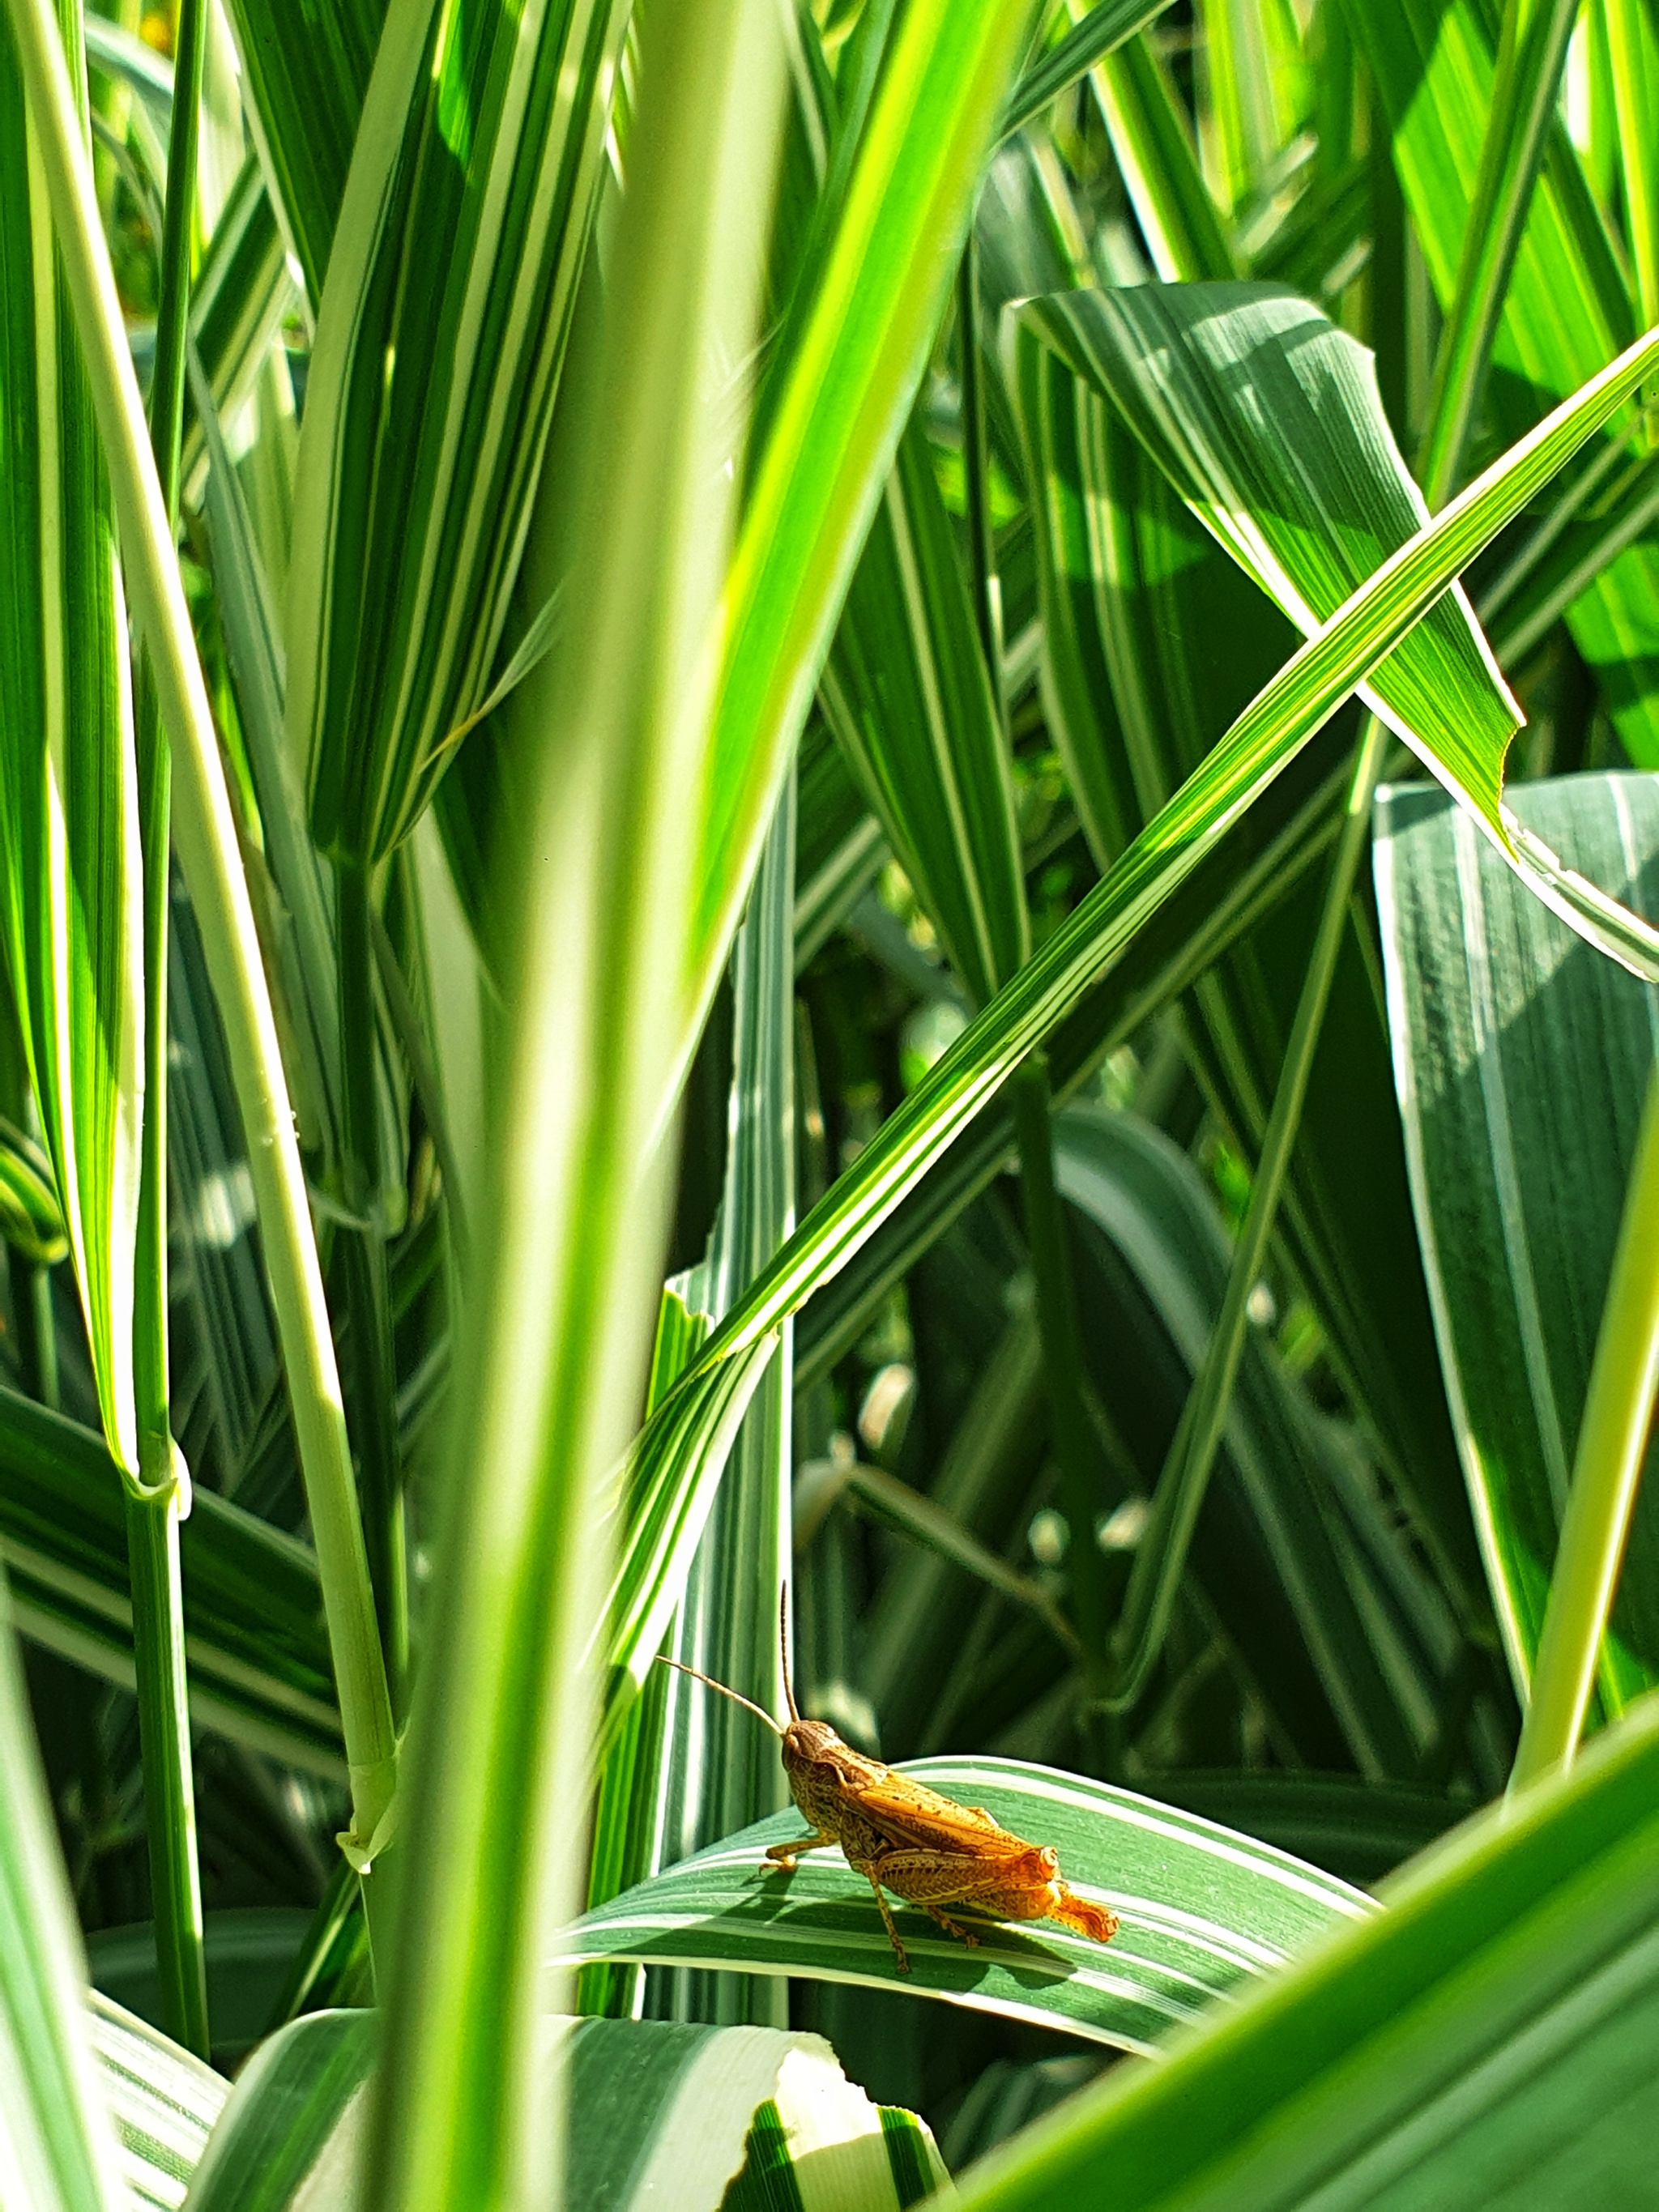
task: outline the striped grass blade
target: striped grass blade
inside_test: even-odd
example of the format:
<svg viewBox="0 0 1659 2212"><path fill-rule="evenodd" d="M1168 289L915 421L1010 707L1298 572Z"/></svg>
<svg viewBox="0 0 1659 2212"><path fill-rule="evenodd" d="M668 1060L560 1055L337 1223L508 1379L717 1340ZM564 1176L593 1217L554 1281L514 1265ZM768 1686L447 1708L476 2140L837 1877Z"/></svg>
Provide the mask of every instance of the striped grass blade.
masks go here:
<svg viewBox="0 0 1659 2212"><path fill-rule="evenodd" d="M134 1275L143 1089L143 888L126 628L110 492L10 28L0 40L0 362L9 424L7 462L0 484L0 605L9 739L0 752L0 924L34 1091L85 1313L101 1413L112 1454L134 1481L139 1471L132 1374ZM77 6L59 15L84 103Z"/></svg>
<svg viewBox="0 0 1659 2212"><path fill-rule="evenodd" d="M1649 1071L1659 1056L1659 993L1595 957L1501 870L1460 811L1431 793L1403 786L1379 795L1375 864L1395 1073L1417 1219L1459 1446L1510 1671L1523 1695L1531 1675ZM1618 883L1630 904L1659 916L1659 793L1645 775L1578 775L1518 787L1513 802L1521 817L1583 872ZM1641 1493L1600 1671L1601 1713L1612 1717L1659 1682L1659 1498L1650 1479Z"/></svg>
<svg viewBox="0 0 1659 2212"><path fill-rule="evenodd" d="M386 856L413 825L451 757L452 741L489 693L540 469L599 184L617 57L627 16L620 0L532 0L465 15L429 5L393 9L366 99L319 314L301 444L288 616L288 726L295 756L308 759L312 825L320 848L369 864Z"/></svg>
<svg viewBox="0 0 1659 2212"><path fill-rule="evenodd" d="M590 1913L554 1943L557 1958L613 1957L708 1963L735 1971L794 1973L911 1990L1131 2050L1149 2051L1221 1996L1273 1969L1319 1936L1373 1910L1362 1893L1279 1850L1132 1792L1020 1762L978 1757L911 1761L897 1770L990 1815L1017 1835L1055 1848L1066 1883L1119 1914L1122 1926L1107 1947L1046 1923L1003 1923L963 1913L978 1942L970 1948L939 1930L919 1909L896 1908L912 1969L902 1977L864 1875L846 1866L838 1850L815 1852L787 1875L764 1858L767 1845L799 1835L802 1816L791 1807Z"/></svg>

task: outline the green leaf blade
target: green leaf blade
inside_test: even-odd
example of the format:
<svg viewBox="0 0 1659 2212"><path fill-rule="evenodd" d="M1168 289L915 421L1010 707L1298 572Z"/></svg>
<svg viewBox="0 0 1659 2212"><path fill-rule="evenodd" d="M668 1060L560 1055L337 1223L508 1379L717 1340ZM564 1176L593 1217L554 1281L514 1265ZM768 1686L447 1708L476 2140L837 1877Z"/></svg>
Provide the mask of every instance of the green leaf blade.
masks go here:
<svg viewBox="0 0 1659 2212"><path fill-rule="evenodd" d="M13 454L0 483L0 632L13 738L0 757L0 846L5 881L1 926L45 1141L52 1164L86 1320L100 1410L112 1454L133 1480L139 1467L132 1376L132 1330L143 1074L143 886L125 607L117 562L113 509L86 371L76 339L10 29L0 40L0 97L14 123L0 151L0 196L6 242L0 356Z"/></svg>
<svg viewBox="0 0 1659 2212"><path fill-rule="evenodd" d="M1380 797L1376 864L1395 1063L1415 1207L1460 1448L1511 1673L1524 1690L1536 1645L1648 1071L1659 1050L1659 994L1580 948L1472 839L1468 823L1431 794L1403 787ZM1659 913L1659 800L1648 777L1582 775L1520 787L1514 801L1522 817L1586 873L1600 870L1639 911ZM1659 1500L1650 1481L1641 1498L1601 1673L1604 1710L1615 1714L1659 1681Z"/></svg>
<svg viewBox="0 0 1659 2212"><path fill-rule="evenodd" d="M979 1942L971 1949L935 1929L917 1908L896 1907L912 1971L901 1976L864 1875L845 1866L838 1851L811 1854L787 1876L765 1861L765 1846L799 1834L801 1816L793 1809L749 1829L587 1916L557 1942L556 1955L682 1960L775 1973L799 1972L936 1996L1010 2017L1037 2021L1122 2049L1148 2051L1218 1996L1273 1967L1320 1935L1372 1909L1361 1893L1278 1850L1131 1793L1018 1762L978 1757L912 1761L897 1771L988 1813L1013 1832L1055 1848L1067 1884L1119 1913L1123 1924L1108 1947L1047 1923L994 1923L964 1913Z"/></svg>

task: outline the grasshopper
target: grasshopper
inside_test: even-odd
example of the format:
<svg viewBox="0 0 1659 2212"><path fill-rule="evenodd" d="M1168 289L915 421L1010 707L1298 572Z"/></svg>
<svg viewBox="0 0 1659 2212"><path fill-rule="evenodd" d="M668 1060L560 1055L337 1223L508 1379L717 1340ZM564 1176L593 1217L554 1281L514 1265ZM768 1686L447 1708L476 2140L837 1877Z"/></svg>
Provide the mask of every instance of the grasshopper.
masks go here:
<svg viewBox="0 0 1659 2212"><path fill-rule="evenodd" d="M924 1909L946 1932L972 1948L980 1938L946 1913L945 1905L964 1906L1006 1921L1054 1920L1103 1943L1110 1941L1120 1923L1110 1910L1075 1895L1060 1876L1057 1853L1051 1847L1030 1844L1003 1828L982 1808L964 1806L848 1746L829 1723L800 1717L789 1678L787 1628L781 1621L788 1723L782 1727L765 1710L717 1680L664 1655L664 1662L746 1707L777 1735L793 1799L813 1832L802 1838L769 1846L765 1856L781 1869L792 1873L804 1852L840 1845L849 1866L869 1881L901 1973L910 1966L885 1892Z"/></svg>

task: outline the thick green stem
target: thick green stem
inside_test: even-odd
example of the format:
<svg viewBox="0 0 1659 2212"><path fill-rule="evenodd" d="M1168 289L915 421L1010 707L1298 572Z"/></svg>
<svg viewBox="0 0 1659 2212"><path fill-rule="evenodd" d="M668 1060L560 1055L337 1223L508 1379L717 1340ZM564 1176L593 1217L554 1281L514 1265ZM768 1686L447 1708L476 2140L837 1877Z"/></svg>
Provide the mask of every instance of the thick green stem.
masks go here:
<svg viewBox="0 0 1659 2212"><path fill-rule="evenodd" d="M397 1425L395 1364L385 1245L375 1214L380 1174L373 921L368 872L356 862L341 861L336 873L339 959L343 1151L347 1204L356 1220L340 1232L337 1247L350 1322L348 1407L349 1429L356 1447L369 1564L382 1644L395 1707L401 1703L408 1660L408 1606L404 1501Z"/></svg>
<svg viewBox="0 0 1659 2212"><path fill-rule="evenodd" d="M1583 1729L1640 1481L1659 1384L1659 1062L1650 1081L1589 1382L1524 1724L1510 1784L1511 1795L1572 1759Z"/></svg>
<svg viewBox="0 0 1659 2212"><path fill-rule="evenodd" d="M1332 866L1321 919L1262 1145L1246 1219L1234 1253L1221 1312L1158 1483L1151 1520L1136 1557L1115 1641L1115 1675L1109 1703L1125 1710L1140 1697L1161 1649L1224 1431L1227 1411L1246 1340L1249 1297L1260 1277L1291 1153L1358 872L1369 847L1371 804L1386 748L1387 732L1370 717L1357 756L1343 829Z"/></svg>
<svg viewBox="0 0 1659 2212"><path fill-rule="evenodd" d="M353 1847L362 1850L379 1830L396 1789L396 1743L322 1282L279 1045L216 739L105 242L57 25L46 0L8 0L74 313L115 498L130 602L153 665L161 713L174 747L175 846L201 929L238 1097L325 1601L353 1796Z"/></svg>
<svg viewBox="0 0 1659 2212"><path fill-rule="evenodd" d="M1010 1083L1054 1443L1071 1540L1067 1553L1073 1610L1088 1671L1104 1665L1110 1619L1109 1569L1096 1540L1096 1522L1103 1501L1097 1446L1081 1392L1083 1358L1070 1253L1063 1211L1054 1181L1050 1116L1050 1088L1046 1054L1034 1053Z"/></svg>
<svg viewBox="0 0 1659 2212"><path fill-rule="evenodd" d="M1557 103L1559 82L1579 0L1508 0L1500 39L1492 106L1454 290L1437 355L1427 433L1418 471L1430 508L1437 511L1455 489L1463 454L1484 387L1486 368Z"/></svg>
<svg viewBox="0 0 1659 2212"><path fill-rule="evenodd" d="M183 1635L179 1542L179 1489L175 1484L147 1498L126 1494L126 1528L137 1662L138 1712L155 1931L163 2028L175 2041L206 2058L210 2045L192 1771Z"/></svg>
<svg viewBox="0 0 1659 2212"><path fill-rule="evenodd" d="M210 2050L199 1875L195 1846L194 1784L183 1642L177 1520L189 1499L177 1476L170 1423L167 1191L168 888L171 853L171 756L147 656L140 653L137 687L136 751L144 889L145 1095L135 1273L133 1371L143 1498L129 1493L126 1511L149 1866L164 2027L173 2038L206 2058ZM207 15L205 0L183 0L179 21L154 367L149 410L150 436L168 523L175 525L190 282L190 240Z"/></svg>

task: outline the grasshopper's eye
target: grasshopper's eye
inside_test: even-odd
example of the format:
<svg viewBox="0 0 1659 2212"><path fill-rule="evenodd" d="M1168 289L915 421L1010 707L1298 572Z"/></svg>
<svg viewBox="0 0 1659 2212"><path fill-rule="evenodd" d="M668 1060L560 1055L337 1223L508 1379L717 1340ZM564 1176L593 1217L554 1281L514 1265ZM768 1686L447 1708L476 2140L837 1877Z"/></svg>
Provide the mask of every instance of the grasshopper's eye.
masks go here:
<svg viewBox="0 0 1659 2212"><path fill-rule="evenodd" d="M1051 1847L1042 1847L1040 1853L1040 1864L1044 1876L1051 1878L1058 1874L1059 1867L1058 1853Z"/></svg>

